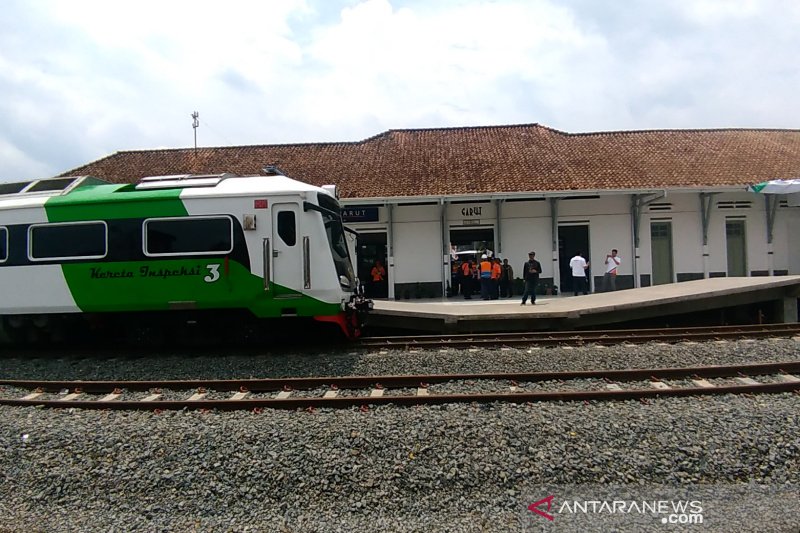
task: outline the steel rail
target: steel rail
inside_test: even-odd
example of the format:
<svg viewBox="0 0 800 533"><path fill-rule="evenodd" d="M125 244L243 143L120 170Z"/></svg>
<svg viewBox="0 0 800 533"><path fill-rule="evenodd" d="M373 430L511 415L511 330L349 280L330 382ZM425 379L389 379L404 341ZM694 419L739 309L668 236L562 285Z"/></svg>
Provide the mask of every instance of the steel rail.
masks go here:
<svg viewBox="0 0 800 533"><path fill-rule="evenodd" d="M641 343L656 341L664 342L671 341L728 339L733 338L759 338L775 336L791 336L800 334L800 323L781 323L777 324L703 327L618 330L529 332L521 333L485 333L446 335L424 335L362 338L355 346L363 348L419 347L431 346L450 347L474 346L484 344L518 345L525 344L551 345L592 343L597 344Z"/></svg>
<svg viewBox="0 0 800 533"><path fill-rule="evenodd" d="M328 408L392 404L406 405L457 403L470 403L507 402L520 403L550 401L564 401L621 400L708 395L780 393L800 390L800 383L765 383L767 384L726 386L710 388L696 387L661 389L602 390L590 391L521 392L401 396L357 397L322 397L228 400L208 400L118 401L1 400L0 405L17 406L36 406L62 408L132 410L167 410L200 409L235 410L271 408L275 409Z"/></svg>
<svg viewBox="0 0 800 533"><path fill-rule="evenodd" d="M192 389L222 391L271 392L328 387L332 390L395 387L420 387L426 389L429 384L457 381L507 381L511 383L556 380L566 382L579 379L603 379L617 382L687 378L708 378L800 372L800 360L775 363L695 367L559 372L415 375L397 376L362 376L234 380L187 380L118 382L108 381L64 381L50 382L27 380L0 380L0 385L26 389L35 389L39 392L71 390L77 393L105 393L111 391L121 394L125 390L150 390L157 388L176 390ZM37 398L0 399L0 405L25 406L69 407L85 409L181 409L185 408L208 409L243 409L259 407L290 408L316 406L343 406L394 403L403 404L463 402L571 400L584 399L624 399L665 395L679 395L775 392L783 392L800 389L800 379L791 376L788 381L776 383L754 383L732 386L620 390L492 393L401 396L397 395L326 397L294 397L209 400L205 399L136 401L114 399L110 400L41 399Z"/></svg>
<svg viewBox="0 0 800 533"><path fill-rule="evenodd" d="M332 386L340 389L365 388L377 385L395 387L416 387L423 383L429 384L456 381L470 381L504 380L522 382L587 379L604 379L616 381L630 381L645 380L655 377L662 379L674 379L694 376L708 378L800 372L800 361L786 361L777 363L761 363L742 365L725 365L694 367L669 367L641 369L598 370L555 372L447 374L417 375L339 376L219 380L108 381L74 381L0 380L0 386L8 386L26 389L40 389L46 392L78 389L87 393L107 393L119 389L142 391L153 389L187 390L200 388L226 392L244 390L251 392L272 392L286 390L312 389Z"/></svg>

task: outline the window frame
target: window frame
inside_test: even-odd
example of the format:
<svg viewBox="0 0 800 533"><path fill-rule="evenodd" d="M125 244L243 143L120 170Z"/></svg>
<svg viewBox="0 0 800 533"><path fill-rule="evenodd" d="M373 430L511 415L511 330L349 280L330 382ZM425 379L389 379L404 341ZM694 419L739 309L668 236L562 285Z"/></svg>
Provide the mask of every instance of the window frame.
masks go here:
<svg viewBox="0 0 800 533"><path fill-rule="evenodd" d="M188 215L190 216L167 217L156 217L146 218L142 223L142 252L147 257L175 257L198 256L215 256L229 254L233 252L234 246L234 225L232 216L228 215ZM161 222L194 221L207 220L220 220L222 219L227 220L229 224L230 236L230 247L228 250L206 251L176 252L158 252L152 253L148 251L147 226L150 221Z"/></svg>
<svg viewBox="0 0 800 533"><path fill-rule="evenodd" d="M278 211L276 214L276 233L284 245L291 248L297 247L298 239L298 216L294 209L284 209ZM281 233L282 226L281 217L286 213L291 214L293 243L289 243Z"/></svg>
<svg viewBox="0 0 800 533"><path fill-rule="evenodd" d="M0 226L0 231L4 232L5 236L5 257L0 258L0 264L7 262L9 257L9 232L7 226Z"/></svg>
<svg viewBox="0 0 800 533"><path fill-rule="evenodd" d="M108 238L108 226L106 222L102 220L95 220L93 221L78 221L64 222L42 223L31 224L27 230L27 252L28 260L32 262L74 261L90 259L104 259L108 254L109 243ZM61 226L87 226L89 225L102 225L104 236L103 242L104 246L104 252L100 255L85 255L63 256L41 257L33 257L34 230L37 228L49 228Z"/></svg>

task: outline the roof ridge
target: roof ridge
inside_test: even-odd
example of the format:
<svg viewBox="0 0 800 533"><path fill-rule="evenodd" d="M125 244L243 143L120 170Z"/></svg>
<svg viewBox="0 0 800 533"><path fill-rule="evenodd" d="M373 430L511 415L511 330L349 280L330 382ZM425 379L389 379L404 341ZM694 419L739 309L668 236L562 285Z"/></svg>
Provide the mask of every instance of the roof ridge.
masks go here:
<svg viewBox="0 0 800 533"><path fill-rule="evenodd" d="M383 137L387 137L393 133L404 133L425 132L440 131L444 132L458 130L478 130L501 129L528 128L537 128L563 135L569 135L569 133L546 126L539 123L517 123L515 124L503 124L475 126L455 126L439 127L417 128L395 128L389 129L372 136L365 138L360 142L368 142Z"/></svg>
<svg viewBox="0 0 800 533"><path fill-rule="evenodd" d="M743 128L730 127L728 128L699 128L695 129L677 128L648 129L640 130L611 130L590 132L568 133L564 134L573 137L601 135L629 135L645 133L709 133L732 132L800 132L800 129L774 128Z"/></svg>

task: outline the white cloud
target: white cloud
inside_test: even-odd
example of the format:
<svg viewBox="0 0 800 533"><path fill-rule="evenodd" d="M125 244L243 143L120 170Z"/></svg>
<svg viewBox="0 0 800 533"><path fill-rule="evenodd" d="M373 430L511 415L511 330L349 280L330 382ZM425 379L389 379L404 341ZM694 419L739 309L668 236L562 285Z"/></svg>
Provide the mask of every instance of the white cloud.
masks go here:
<svg viewBox="0 0 800 533"><path fill-rule="evenodd" d="M779 0L718 0L600 3L593 0L475 0L426 2L418 0L291 0L210 2L188 1L6 0L0 26L0 142L0 179L55 174L118 150L192 145L191 111L200 111L199 144L214 145L358 140L394 128L538 122L567 131L655 128L734 127L797 127L800 116L793 91L800 81L794 54L800 44L796 29L800 20L800 5Z"/></svg>

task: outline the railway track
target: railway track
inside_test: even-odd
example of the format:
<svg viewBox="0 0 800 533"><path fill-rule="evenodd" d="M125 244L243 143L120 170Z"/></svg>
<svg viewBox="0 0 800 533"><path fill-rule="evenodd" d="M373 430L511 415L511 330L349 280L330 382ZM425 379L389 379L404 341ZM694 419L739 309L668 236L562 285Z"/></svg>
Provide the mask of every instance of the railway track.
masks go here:
<svg viewBox="0 0 800 533"><path fill-rule="evenodd" d="M783 337L800 335L800 323L780 323L775 324L676 328L642 329L589 331L559 331L516 333L496 333L377 337L363 338L357 345L363 348L455 347L471 347L484 345L499 346L537 345L542 346L595 344L610 345L628 343L699 341L748 338Z"/></svg>
<svg viewBox="0 0 800 533"><path fill-rule="evenodd" d="M800 391L800 360L788 362L729 366L563 372L327 377L270 379L181 381L58 381L0 380L0 405L88 409L156 410L201 409L237 410L270 408L293 409L301 408L366 406L372 404L397 404L401 405L507 401L511 402L619 400L674 396L691 396L715 394L772 393Z"/></svg>

